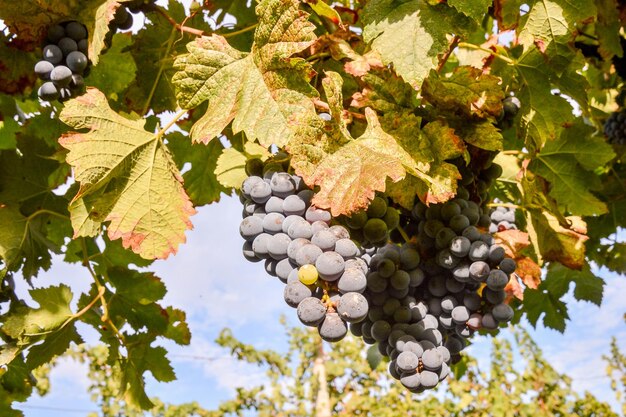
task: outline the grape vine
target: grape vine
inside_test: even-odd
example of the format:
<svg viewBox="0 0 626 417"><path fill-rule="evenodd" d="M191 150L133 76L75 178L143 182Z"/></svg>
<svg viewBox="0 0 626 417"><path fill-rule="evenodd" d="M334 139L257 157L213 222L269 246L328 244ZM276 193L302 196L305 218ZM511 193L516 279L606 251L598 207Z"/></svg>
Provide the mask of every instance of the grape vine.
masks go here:
<svg viewBox="0 0 626 417"><path fill-rule="evenodd" d="M521 10L514 1L411 1L398 6L382 0L324 2L285 0L191 2L138 0L0 2L0 182L0 415L20 416L11 404L29 399L38 369L83 340L82 325L94 328L109 351L108 366L117 367L119 397L136 408L149 409L153 406L145 390L145 374L152 373L159 382L176 378L161 340L190 343L184 311L161 303L167 291L160 278L147 270L153 261L174 255L193 226L198 207L218 202L223 195L239 195L242 205L243 256L286 284L282 297L303 324L316 328L323 341L338 342L350 331L376 347L392 376L413 393L436 387L454 370L464 347L476 332L496 334L501 325L522 319L564 331L568 316L564 297L573 282L575 298L601 304L604 281L589 264L626 274L626 245L619 237L625 225L626 200L624 130L624 5L616 0L568 2L564 0L529 1ZM35 279L56 262L80 263L91 277L90 289L81 292L64 284L46 287ZM22 278L32 285L28 295L20 291Z"/></svg>

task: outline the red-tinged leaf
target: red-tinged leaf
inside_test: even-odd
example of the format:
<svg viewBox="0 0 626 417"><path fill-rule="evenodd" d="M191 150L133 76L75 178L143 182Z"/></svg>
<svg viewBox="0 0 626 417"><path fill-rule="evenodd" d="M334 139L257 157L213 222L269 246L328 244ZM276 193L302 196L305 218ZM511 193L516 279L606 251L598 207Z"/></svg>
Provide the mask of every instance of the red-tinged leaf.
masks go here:
<svg viewBox="0 0 626 417"><path fill-rule="evenodd" d="M82 235L87 231L94 231L94 222L108 221L108 235L111 240L121 238L124 246L148 259L165 258L176 251L179 244L185 242L185 231L192 227L189 217L196 212L183 187L183 180L160 136L144 130L145 120L125 118L111 110L104 95L96 89L89 89L86 94L68 102L59 116L65 123L76 129L91 129L86 133L74 132L66 134L60 139L60 144L69 150L66 161L74 168L74 176L81 186L73 201L83 200L83 204L73 204L69 210L81 208L81 215L72 217L80 222L74 225L76 236ZM91 225L85 229L86 223Z"/></svg>
<svg viewBox="0 0 626 417"><path fill-rule="evenodd" d="M504 248L507 255L512 258L517 258L522 250L529 246L530 244L528 233L518 230L511 229L498 232L495 235L496 242Z"/></svg>
<svg viewBox="0 0 626 417"><path fill-rule="evenodd" d="M393 137L383 131L375 114L372 110L366 109L366 114L368 126L364 134L323 159L311 176L304 176L306 184L320 187L313 200L313 204L321 208L329 209L334 216L351 213L368 206L370 200L374 198L376 191L384 191L387 177L394 181L398 181L406 176L407 171L417 171L416 165L409 154L403 149Z"/></svg>
<svg viewBox="0 0 626 417"><path fill-rule="evenodd" d="M530 258L523 256L515 259L516 261L517 267L515 272L520 278L526 287L534 289L538 288L538 287L541 282L541 274L542 276L541 267L537 263Z"/></svg>
<svg viewBox="0 0 626 417"><path fill-rule="evenodd" d="M507 299L514 297L520 300L523 300L523 293L524 291L517 278L514 274L512 274L504 290L507 295Z"/></svg>

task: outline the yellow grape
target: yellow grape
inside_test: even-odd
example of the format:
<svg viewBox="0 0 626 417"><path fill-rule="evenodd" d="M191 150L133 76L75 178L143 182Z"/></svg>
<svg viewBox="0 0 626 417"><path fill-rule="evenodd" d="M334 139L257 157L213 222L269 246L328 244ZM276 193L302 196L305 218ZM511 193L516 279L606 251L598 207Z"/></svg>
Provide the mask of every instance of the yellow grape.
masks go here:
<svg viewBox="0 0 626 417"><path fill-rule="evenodd" d="M313 284L317 281L318 277L318 272L315 266L311 264L306 264L299 268L298 275L299 280L305 285L309 285Z"/></svg>

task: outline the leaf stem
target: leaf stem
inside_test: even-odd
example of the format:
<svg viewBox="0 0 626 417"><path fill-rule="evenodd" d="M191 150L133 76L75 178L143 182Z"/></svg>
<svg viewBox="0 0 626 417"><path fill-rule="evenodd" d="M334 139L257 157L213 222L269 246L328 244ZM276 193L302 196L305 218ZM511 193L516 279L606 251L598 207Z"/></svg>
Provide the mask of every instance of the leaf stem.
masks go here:
<svg viewBox="0 0 626 417"><path fill-rule="evenodd" d="M446 52L439 62L437 69L436 68L437 73L440 73L443 68L454 50L459 43L460 42L460 38L457 34L455 36L451 42Z"/></svg>
<svg viewBox="0 0 626 417"><path fill-rule="evenodd" d="M239 35L250 31L255 29L258 25L258 22L254 24L249 26L233 32L231 32L224 34L220 34L221 37L227 38Z"/></svg>
<svg viewBox="0 0 626 417"><path fill-rule="evenodd" d="M525 208L521 206L515 204L509 203L488 203L487 206L490 207L501 207L512 208L516 209L525 210Z"/></svg>
<svg viewBox="0 0 626 417"><path fill-rule="evenodd" d="M504 61L511 65L515 64L515 61L510 58L500 54L490 49L469 43L464 42L460 42L457 46L461 48L463 48L477 50L487 53Z"/></svg>
<svg viewBox="0 0 626 417"><path fill-rule="evenodd" d="M410 243L411 241L410 237L408 235L404 229L399 225L396 228L399 232L406 243Z"/></svg>
<svg viewBox="0 0 626 417"><path fill-rule="evenodd" d="M182 109L177 112L174 116L162 129L157 132L156 136L160 138L161 137L182 117L186 114L187 114L188 110Z"/></svg>

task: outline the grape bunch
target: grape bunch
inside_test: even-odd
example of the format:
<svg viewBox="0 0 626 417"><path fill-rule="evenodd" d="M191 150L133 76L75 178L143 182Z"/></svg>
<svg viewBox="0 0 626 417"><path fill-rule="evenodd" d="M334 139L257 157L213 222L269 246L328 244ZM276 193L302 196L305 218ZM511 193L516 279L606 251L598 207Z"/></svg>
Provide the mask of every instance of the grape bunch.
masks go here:
<svg viewBox="0 0 626 417"><path fill-rule="evenodd" d="M365 248L380 247L386 245L392 232L396 229L400 221L400 212L395 208L389 205L388 199L383 196L376 196L372 201L366 210L362 210L355 213L350 216L343 216L338 220L348 227L353 238L359 242Z"/></svg>
<svg viewBox="0 0 626 417"><path fill-rule="evenodd" d="M481 232L477 227L480 219L484 219L482 207L466 198L458 197L452 201L427 207L419 201L412 211L413 220L417 225L417 241L398 246L391 244L379 250L370 261L370 271L367 276L367 288L364 295L371 305L367 318L361 322L349 325L351 332L370 344L377 343L380 353L390 357L389 373L413 393L433 388L449 374L449 364L457 359L466 342L478 329L495 330L499 324L510 321L513 316L513 309L504 303L506 296L504 289L516 267L514 260L506 257L504 249L495 243L491 234ZM467 195L467 190L460 189L459 195Z"/></svg>
<svg viewBox="0 0 626 417"><path fill-rule="evenodd" d="M489 233L494 233L512 229L517 229L515 221L515 208L510 208L499 206L491 211L490 216L491 222L489 228Z"/></svg>
<svg viewBox="0 0 626 417"><path fill-rule="evenodd" d="M57 24L50 27L47 36L47 43L43 48L43 59L37 62L34 68L36 75L44 81L38 91L39 98L45 101L51 101L56 100L65 101L82 93L84 86L83 76L88 69L89 61L87 57L88 39L88 32L84 25L76 21L71 21L63 24Z"/></svg>
<svg viewBox="0 0 626 417"><path fill-rule="evenodd" d="M607 137L609 143L616 145L626 145L626 111L622 110L622 111L612 113L606 121L604 125L604 133Z"/></svg>
<svg viewBox="0 0 626 417"><path fill-rule="evenodd" d="M155 0L133 0L119 5L113 18L109 23L110 33L128 30L133 26L133 14L148 10L154 6Z"/></svg>
<svg viewBox="0 0 626 417"><path fill-rule="evenodd" d="M361 258L362 250L350 238L350 232L342 225L331 225L331 213L311 205L313 191L308 189L300 177L284 172L285 167L277 163L269 163L263 167L258 161L248 164L248 171L259 173L259 168L263 168L263 176L251 175L244 181L241 190L242 201L244 206L240 232L245 241L243 248L244 257L251 262L259 262L264 260L267 273L278 278L285 283L284 298L286 303L297 310L298 317L303 324L317 328L321 337L328 342L340 341L347 333L347 323L362 321L369 311L368 302L362 294L366 286L367 263Z"/></svg>

